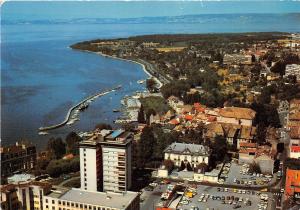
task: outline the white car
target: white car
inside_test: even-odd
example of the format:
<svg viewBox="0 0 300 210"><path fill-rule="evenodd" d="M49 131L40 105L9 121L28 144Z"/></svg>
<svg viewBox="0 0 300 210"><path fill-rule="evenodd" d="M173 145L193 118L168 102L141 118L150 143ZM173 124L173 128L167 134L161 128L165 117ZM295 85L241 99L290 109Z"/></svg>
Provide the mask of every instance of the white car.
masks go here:
<svg viewBox="0 0 300 210"><path fill-rule="evenodd" d="M156 183L150 183L149 186L155 187L159 184Z"/></svg>

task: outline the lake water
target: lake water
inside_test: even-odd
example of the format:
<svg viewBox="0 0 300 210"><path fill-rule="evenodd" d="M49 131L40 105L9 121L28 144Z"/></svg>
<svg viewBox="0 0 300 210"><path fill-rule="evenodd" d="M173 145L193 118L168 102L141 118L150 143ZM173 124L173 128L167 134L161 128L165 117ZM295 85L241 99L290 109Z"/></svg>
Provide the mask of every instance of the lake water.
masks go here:
<svg viewBox="0 0 300 210"><path fill-rule="evenodd" d="M144 34L173 33L209 33L263 31L272 31L295 32L299 31L300 25L299 7L299 3L289 2L280 7L269 1L276 14L219 14L191 15L185 12L199 6L199 2L193 3L179 4L177 13L172 10L172 14L165 12L172 4L154 2L152 6L161 9L153 11L153 16L166 16L164 17L148 17L140 18L143 14L147 16L152 13L139 2L124 3L92 2L7 2L1 9L1 122L1 136L2 144L10 144L21 139L27 139L33 142L40 148L44 146L49 136L38 136L38 128L62 121L70 107L85 97L120 84L124 87L121 90L99 98L91 104L87 110L80 114L80 121L70 127L64 127L50 132L52 136L64 136L71 131L87 131L93 129L96 124L100 122L112 123L120 114L111 112L115 108L120 108L120 101L123 97L136 91L145 89L144 85L137 84L136 80L145 79L147 76L139 65L129 62L107 58L91 53L75 51L68 47L72 44L80 41L98 38L108 38L125 37ZM127 12L119 13L119 17L111 14L115 8ZM223 3L224 11L228 11L232 5ZM209 5L212 14L217 12L213 10L215 5ZM141 9L146 11L137 18L134 14L141 13ZM30 12L31 7L36 13ZM252 5L253 12L256 7ZM288 15L287 12L295 12ZM175 17L171 15L180 15Z"/></svg>

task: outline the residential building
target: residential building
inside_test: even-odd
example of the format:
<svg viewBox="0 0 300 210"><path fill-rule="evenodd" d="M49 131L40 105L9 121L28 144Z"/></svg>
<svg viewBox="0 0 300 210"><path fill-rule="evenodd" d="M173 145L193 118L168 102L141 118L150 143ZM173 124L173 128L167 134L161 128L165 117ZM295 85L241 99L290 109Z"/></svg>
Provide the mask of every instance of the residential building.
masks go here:
<svg viewBox="0 0 300 210"><path fill-rule="evenodd" d="M16 144L15 145L0 147L1 159L1 175L2 177L6 177L11 175L15 172L20 171L26 171L34 168L36 164L36 159L37 155L35 146L29 143L23 142L22 143L16 142Z"/></svg>
<svg viewBox="0 0 300 210"><path fill-rule="evenodd" d="M289 132L290 140L288 156L291 158L295 158L296 159L300 158L300 126L291 126Z"/></svg>
<svg viewBox="0 0 300 210"><path fill-rule="evenodd" d="M265 174L273 174L274 164L274 159L275 153L273 149L272 151L272 148L268 146L257 146L256 144L252 143L250 144L242 144L240 145L241 147L239 151L239 163L241 164L245 163L250 164L255 163L259 166L262 173Z"/></svg>
<svg viewBox="0 0 300 210"><path fill-rule="evenodd" d="M291 196L299 195L300 193L300 171L299 169L295 169L287 167L286 172L285 191L285 195L290 197Z"/></svg>
<svg viewBox="0 0 300 210"><path fill-rule="evenodd" d="M80 155L80 173L81 189L85 190L94 191L100 191L103 189L102 176L103 172L102 171L102 155L101 146L98 145L99 140L90 138L92 139L85 140L81 142L80 143L79 149Z"/></svg>
<svg viewBox="0 0 300 210"><path fill-rule="evenodd" d="M253 126L251 125L256 114L257 113L253 110L248 108L234 107L224 107L226 108L222 108L219 112L219 116L217 117L217 121L221 123L229 123L239 125Z"/></svg>
<svg viewBox="0 0 300 210"><path fill-rule="evenodd" d="M2 186L1 187L1 209L6 210L43 210L43 196L51 191L51 184L43 182L29 181L31 182L24 182L17 184L10 184Z"/></svg>
<svg viewBox="0 0 300 210"><path fill-rule="evenodd" d="M289 102L285 100L286 101L280 101L277 110L279 116L280 122L283 127L286 127L288 122L289 106Z"/></svg>
<svg viewBox="0 0 300 210"><path fill-rule="evenodd" d="M287 77L291 75L297 76L296 77L296 78L299 82L300 78L300 65L298 64L287 64L286 66L285 73L285 77ZM300 47L300 44L299 45Z"/></svg>
<svg viewBox="0 0 300 210"><path fill-rule="evenodd" d="M167 100L169 105L171 105L169 106L175 110L175 112L179 112L180 108L181 110L184 105L184 102L179 99L179 98L174 96L170 96Z"/></svg>
<svg viewBox="0 0 300 210"><path fill-rule="evenodd" d="M198 165L201 163L209 164L209 160L211 152L211 150L206 146L197 144L193 144L177 143L175 142L168 146L164 151L164 159L173 161L174 165L180 167L184 166L188 169L193 169Z"/></svg>
<svg viewBox="0 0 300 210"><path fill-rule="evenodd" d="M21 207L20 203L18 199L17 191L14 185L12 184L8 184L10 185L1 186L1 209L4 210L19 210Z"/></svg>
<svg viewBox="0 0 300 210"><path fill-rule="evenodd" d="M122 191L127 191L131 186L131 176L132 164L131 166L132 158L132 146L133 134L129 132L125 132L124 130L116 130L109 135L105 137L105 141L101 143L102 148L103 170L103 191L113 191L117 192Z"/></svg>
<svg viewBox="0 0 300 210"><path fill-rule="evenodd" d="M132 146L133 134L129 132L125 132L124 130L117 130L113 131L109 130L101 130L100 132L96 131L93 136L85 140L80 143L80 163L81 185L81 190L98 191L112 191L116 192L127 191L131 186L131 166Z"/></svg>
<svg viewBox="0 0 300 210"><path fill-rule="evenodd" d="M58 188L53 190L48 194L43 197L43 210L78 210L86 209L87 210L133 210L139 210L140 206L139 193L127 191L122 193L108 192L104 192L88 191L74 188L70 189L64 188Z"/></svg>
<svg viewBox="0 0 300 210"><path fill-rule="evenodd" d="M213 140L216 136L222 136L226 137L226 140L229 145L233 145L238 149L240 149L240 144L245 143L249 143L253 142L256 135L256 127L250 126L245 126L233 124L213 122L207 125L206 124L206 128L205 137Z"/></svg>
<svg viewBox="0 0 300 210"><path fill-rule="evenodd" d="M300 99L294 99L290 101L289 113L288 118L288 127L295 126L299 126L300 124Z"/></svg>
<svg viewBox="0 0 300 210"><path fill-rule="evenodd" d="M228 65L233 65L244 64L248 65L252 63L252 57L251 55L235 54L225 54L223 58L223 64Z"/></svg>

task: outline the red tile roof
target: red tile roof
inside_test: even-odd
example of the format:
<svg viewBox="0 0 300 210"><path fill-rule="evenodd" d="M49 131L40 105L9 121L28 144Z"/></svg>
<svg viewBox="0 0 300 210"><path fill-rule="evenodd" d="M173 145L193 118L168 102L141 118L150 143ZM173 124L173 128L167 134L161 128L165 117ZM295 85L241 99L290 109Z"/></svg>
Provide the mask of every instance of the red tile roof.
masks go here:
<svg viewBox="0 0 300 210"><path fill-rule="evenodd" d="M256 112L253 110L248 108L234 107L228 107L221 109L220 112L219 111L220 116L232 118L241 119L250 119L252 120L255 116Z"/></svg>
<svg viewBox="0 0 300 210"><path fill-rule="evenodd" d="M193 120L193 116L191 115L185 115L185 119L188 120Z"/></svg>

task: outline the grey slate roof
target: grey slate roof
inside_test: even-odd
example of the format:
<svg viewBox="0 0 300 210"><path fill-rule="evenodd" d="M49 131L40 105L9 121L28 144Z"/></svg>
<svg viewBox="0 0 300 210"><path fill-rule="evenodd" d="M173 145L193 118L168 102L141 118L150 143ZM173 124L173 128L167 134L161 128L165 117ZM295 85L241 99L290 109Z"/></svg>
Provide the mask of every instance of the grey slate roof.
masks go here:
<svg viewBox="0 0 300 210"><path fill-rule="evenodd" d="M206 146L197 144L193 144L179 143L175 142L168 146L164 151L166 153L184 154L195 155L204 155L208 156L210 153L210 149Z"/></svg>

